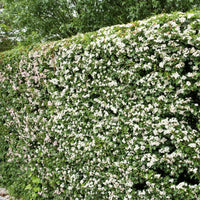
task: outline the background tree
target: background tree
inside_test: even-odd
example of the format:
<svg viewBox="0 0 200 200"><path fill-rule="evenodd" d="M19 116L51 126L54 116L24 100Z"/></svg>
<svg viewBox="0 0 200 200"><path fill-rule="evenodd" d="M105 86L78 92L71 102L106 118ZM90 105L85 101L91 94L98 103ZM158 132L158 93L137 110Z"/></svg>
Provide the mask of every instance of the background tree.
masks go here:
<svg viewBox="0 0 200 200"><path fill-rule="evenodd" d="M15 41L13 37L12 36L12 32L9 26L8 25L6 19L5 21L1 14L3 11L3 3L4 2L0 1L0 52L3 51L11 49L15 45Z"/></svg>
<svg viewBox="0 0 200 200"><path fill-rule="evenodd" d="M127 10L126 0L114 0L116 1L110 0L83 0L85 1L80 1L76 4L75 11L76 15L75 26L78 27L78 32L83 32L94 31L102 27L118 24L129 22Z"/></svg>
<svg viewBox="0 0 200 200"><path fill-rule="evenodd" d="M21 0L17 1L13 0L3 0L5 9L4 7L3 17L6 19L12 19L11 25L13 29L19 30L18 36L24 44L28 44L33 42L37 42L42 40L46 40L57 39L71 36L71 35L75 34L69 26L65 27L66 25L71 23L73 19L71 8L67 1L60 0L56 1L52 0Z"/></svg>
<svg viewBox="0 0 200 200"><path fill-rule="evenodd" d="M109 0L56 0L17 0L19 1L11 0L3 0L5 8L3 14L4 18L9 19L13 19L11 24L14 29L20 30L20 34L18 36L26 43L31 43L32 41L49 40L54 40L69 37L79 32L83 33L89 31L93 31L98 29L104 26L109 26L114 24L123 23L127 22L128 20L126 11L126 7L123 7L124 3L118 0L113 1Z"/></svg>
<svg viewBox="0 0 200 200"><path fill-rule="evenodd" d="M185 12L191 9L200 9L200 1L198 0L129 0L128 16L128 18L132 21L143 19L149 17L153 15L159 14L164 12L165 13L170 13L176 11L180 11Z"/></svg>
<svg viewBox="0 0 200 200"><path fill-rule="evenodd" d="M155 14L158 14L163 12L182 11L184 12L191 9L200 9L200 1L198 0L145 0L55 0L2 0L4 7L1 17L9 24L10 29L14 30L16 37L20 39L20 44L26 45L34 42L38 42L50 40L55 40L72 36L78 33L82 33L96 30L102 27L118 24L126 23L137 20L143 19Z"/></svg>

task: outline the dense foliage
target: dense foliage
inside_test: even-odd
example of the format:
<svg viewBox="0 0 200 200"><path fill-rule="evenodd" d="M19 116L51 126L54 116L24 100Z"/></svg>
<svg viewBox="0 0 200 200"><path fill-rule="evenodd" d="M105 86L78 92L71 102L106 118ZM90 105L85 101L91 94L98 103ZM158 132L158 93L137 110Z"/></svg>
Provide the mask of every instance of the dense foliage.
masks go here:
<svg viewBox="0 0 200 200"><path fill-rule="evenodd" d="M14 47L15 45L15 41L10 37L12 36L11 32L12 32L10 28L6 23L6 22L1 14L3 11L3 5L1 0L0 1L0 52L8 50Z"/></svg>
<svg viewBox="0 0 200 200"><path fill-rule="evenodd" d="M180 12L172 14L164 14L141 21L124 25L119 25L101 29L96 32L78 35L71 38L36 46L32 49L18 49L0 54L0 117L1 139L0 154L2 183L17 194L22 195L24 199L74 199L79 200L110 199L148 199L183 199L188 200L200 198L200 106L200 71L200 12L190 12L185 14Z"/></svg>
<svg viewBox="0 0 200 200"><path fill-rule="evenodd" d="M131 21L140 20L159 13L177 11L182 11L184 12L191 9L200 9L200 1L198 0L145 0L140 1L136 0L116 0L114 1L108 0L38 0L2 0L4 7L3 17L9 22L9 26L14 30L21 30L17 33L17 37L21 39L21 44L29 44L35 42L48 40L52 40L70 37L75 34L98 30L99 28L112 25L127 23Z"/></svg>

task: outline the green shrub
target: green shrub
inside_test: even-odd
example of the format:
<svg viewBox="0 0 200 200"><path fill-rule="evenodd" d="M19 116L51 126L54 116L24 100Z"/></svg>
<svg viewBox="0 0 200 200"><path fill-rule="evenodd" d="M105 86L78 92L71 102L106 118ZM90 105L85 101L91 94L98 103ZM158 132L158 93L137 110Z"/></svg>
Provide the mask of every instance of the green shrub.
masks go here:
<svg viewBox="0 0 200 200"><path fill-rule="evenodd" d="M20 185L20 194L25 199L83 199L87 200L112 199L196 199L200 198L200 162L200 140L199 136L200 126L199 106L200 98L200 59L200 11L196 12L164 14L125 25L120 25L104 28L94 33L80 34L70 39L39 45L30 49L20 49L7 52L1 54L0 64L0 123L8 129L8 133L2 137L10 144L4 157L4 162L9 165L7 172L18 170L17 176L2 174L3 178L8 181L7 187L13 190Z"/></svg>

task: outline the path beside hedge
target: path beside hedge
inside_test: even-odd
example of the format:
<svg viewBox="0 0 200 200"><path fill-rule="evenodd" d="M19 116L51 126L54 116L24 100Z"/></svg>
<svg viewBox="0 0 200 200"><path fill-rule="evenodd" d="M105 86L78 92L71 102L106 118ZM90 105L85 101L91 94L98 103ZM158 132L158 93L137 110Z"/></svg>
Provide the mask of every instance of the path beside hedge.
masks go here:
<svg viewBox="0 0 200 200"><path fill-rule="evenodd" d="M9 195L8 191L4 188L1 188L0 186L0 200L13 200L16 198L14 198L10 196ZM18 200L20 200L19 198ZM17 200L18 199L16 199L16 200Z"/></svg>
<svg viewBox="0 0 200 200"><path fill-rule="evenodd" d="M10 197L6 189L4 188L0 188L0 200L6 200L10 199Z"/></svg>

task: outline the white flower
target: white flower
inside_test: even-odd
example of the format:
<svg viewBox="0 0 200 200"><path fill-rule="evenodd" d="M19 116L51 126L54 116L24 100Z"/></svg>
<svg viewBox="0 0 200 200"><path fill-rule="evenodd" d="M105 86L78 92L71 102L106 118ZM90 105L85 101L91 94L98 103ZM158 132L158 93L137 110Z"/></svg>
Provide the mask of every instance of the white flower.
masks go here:
<svg viewBox="0 0 200 200"><path fill-rule="evenodd" d="M177 109L176 108L173 104L170 106L170 112L175 113Z"/></svg>
<svg viewBox="0 0 200 200"><path fill-rule="evenodd" d="M48 81L54 84L58 84L58 79L54 79L56 78L50 80Z"/></svg>
<svg viewBox="0 0 200 200"><path fill-rule="evenodd" d="M108 85L109 87L116 86L117 86L117 82L115 81L111 81L113 82L109 82Z"/></svg>
<svg viewBox="0 0 200 200"><path fill-rule="evenodd" d="M194 148L196 148L196 144L195 143L191 143L187 146Z"/></svg>
<svg viewBox="0 0 200 200"><path fill-rule="evenodd" d="M188 183L183 182L179 183L176 187L178 189L183 189L183 186L187 186L187 184Z"/></svg>
<svg viewBox="0 0 200 200"><path fill-rule="evenodd" d="M194 72L192 73L188 73L187 76L189 77L193 77L198 73Z"/></svg>
<svg viewBox="0 0 200 200"><path fill-rule="evenodd" d="M163 68L165 64L165 62L160 62L159 65L159 67Z"/></svg>
<svg viewBox="0 0 200 200"><path fill-rule="evenodd" d="M191 86L191 84L188 80L186 83L187 86Z"/></svg>
<svg viewBox="0 0 200 200"><path fill-rule="evenodd" d="M194 15L194 13L187 13L187 18L189 19L193 17Z"/></svg>
<svg viewBox="0 0 200 200"><path fill-rule="evenodd" d="M192 50L191 48L190 53L194 53L196 51L194 47L192 47Z"/></svg>
<svg viewBox="0 0 200 200"><path fill-rule="evenodd" d="M194 57L198 57L200 55L200 51L196 51L192 54Z"/></svg>
<svg viewBox="0 0 200 200"><path fill-rule="evenodd" d="M193 66L193 70L198 71L199 70L198 66Z"/></svg>
<svg viewBox="0 0 200 200"><path fill-rule="evenodd" d="M165 96L162 95L158 97L158 101L161 101L165 99Z"/></svg>
<svg viewBox="0 0 200 200"><path fill-rule="evenodd" d="M73 189L70 185L68 188L68 190L72 190Z"/></svg>
<svg viewBox="0 0 200 200"><path fill-rule="evenodd" d="M109 60L107 63L108 67L109 66L111 65L111 61Z"/></svg>
<svg viewBox="0 0 200 200"><path fill-rule="evenodd" d="M195 168L193 169L189 169L189 171L191 171L196 174L198 170L199 169Z"/></svg>
<svg viewBox="0 0 200 200"><path fill-rule="evenodd" d="M180 63L175 66L175 67L179 69L183 67L184 65L184 63Z"/></svg>
<svg viewBox="0 0 200 200"><path fill-rule="evenodd" d="M160 174L155 174L154 177L159 179L161 176Z"/></svg>
<svg viewBox="0 0 200 200"><path fill-rule="evenodd" d="M145 146L141 146L140 148L142 151L145 150Z"/></svg>
<svg viewBox="0 0 200 200"><path fill-rule="evenodd" d="M150 162L147 163L148 168L149 167L153 166L156 161L158 160L154 154L151 158Z"/></svg>
<svg viewBox="0 0 200 200"><path fill-rule="evenodd" d="M52 102L50 101L48 101L48 106L51 106L52 104Z"/></svg>
<svg viewBox="0 0 200 200"><path fill-rule="evenodd" d="M182 23L186 21L186 18L185 17L181 17L180 19L179 17L179 21Z"/></svg>
<svg viewBox="0 0 200 200"><path fill-rule="evenodd" d="M180 77L180 76L176 71L173 75L172 73L172 77L176 79Z"/></svg>
<svg viewBox="0 0 200 200"><path fill-rule="evenodd" d="M116 114L117 113L117 109L114 107L112 106L110 107L112 111Z"/></svg>
<svg viewBox="0 0 200 200"><path fill-rule="evenodd" d="M65 184L63 183L59 186L63 188L64 188Z"/></svg>

